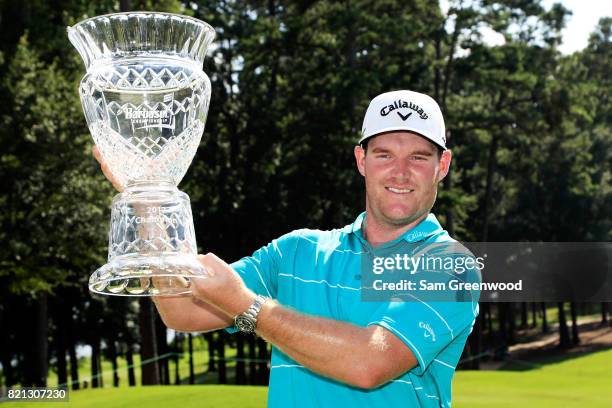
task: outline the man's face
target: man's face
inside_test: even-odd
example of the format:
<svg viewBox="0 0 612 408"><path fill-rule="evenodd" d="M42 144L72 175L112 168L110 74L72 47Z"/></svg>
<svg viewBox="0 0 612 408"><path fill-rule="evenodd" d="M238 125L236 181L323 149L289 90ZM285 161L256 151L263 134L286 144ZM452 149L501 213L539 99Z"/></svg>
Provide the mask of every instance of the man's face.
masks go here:
<svg viewBox="0 0 612 408"><path fill-rule="evenodd" d="M434 204L437 193L437 184L447 175L451 159L451 152L447 150L439 156L435 145L424 138L412 133L403 131L386 133L372 138L368 143L367 152L359 146L355 146L355 155L359 171L365 177L367 202L366 209L379 223L401 226L412 223L428 213Z"/></svg>

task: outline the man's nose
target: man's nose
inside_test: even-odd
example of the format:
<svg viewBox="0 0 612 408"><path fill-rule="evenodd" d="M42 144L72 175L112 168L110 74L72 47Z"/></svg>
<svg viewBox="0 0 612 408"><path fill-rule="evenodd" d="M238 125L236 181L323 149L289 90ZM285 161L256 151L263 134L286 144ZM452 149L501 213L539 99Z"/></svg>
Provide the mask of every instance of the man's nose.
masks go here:
<svg viewBox="0 0 612 408"><path fill-rule="evenodd" d="M407 178L410 174L412 172L412 168L410 160L406 159L402 159L400 160L396 160L395 165L393 168L393 172L392 173L394 177Z"/></svg>

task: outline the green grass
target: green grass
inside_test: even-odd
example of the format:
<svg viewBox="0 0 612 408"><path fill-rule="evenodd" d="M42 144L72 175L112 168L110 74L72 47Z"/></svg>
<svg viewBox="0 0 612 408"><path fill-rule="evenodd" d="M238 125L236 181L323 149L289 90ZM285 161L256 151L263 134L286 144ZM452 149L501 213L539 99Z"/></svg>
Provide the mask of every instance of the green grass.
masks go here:
<svg viewBox="0 0 612 408"><path fill-rule="evenodd" d="M612 349L549 364L524 372L506 371L458 371L453 384L453 407L462 408L495 407L584 407L595 408L612 406L612 358ZM244 408L265 406L267 387L202 385L193 386L176 386L92 389L70 392L70 403L55 403L53 407L80 407L103 408L144 406L148 408L180 406L181 408L232 407ZM4 403L3 408L32 406L37 407L39 403Z"/></svg>
<svg viewBox="0 0 612 408"><path fill-rule="evenodd" d="M516 407L520 406L537 407L612 407L612 370L608 367L612 366L612 350L607 350L525 371L496 371L492 372L468 371L458 371L453 384L453 406L458 408L499 407Z"/></svg>

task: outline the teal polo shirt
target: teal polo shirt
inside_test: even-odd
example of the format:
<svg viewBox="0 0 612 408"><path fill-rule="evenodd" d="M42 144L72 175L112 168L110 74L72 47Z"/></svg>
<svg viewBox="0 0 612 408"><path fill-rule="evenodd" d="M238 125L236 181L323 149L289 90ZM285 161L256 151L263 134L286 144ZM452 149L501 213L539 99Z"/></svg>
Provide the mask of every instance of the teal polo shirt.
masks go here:
<svg viewBox="0 0 612 408"><path fill-rule="evenodd" d="M364 238L361 229L366 215L365 211L351 224L343 228L326 231L304 229L291 232L273 241L253 254L232 264L249 288L258 294L276 299L279 303L305 314L349 322L359 326L380 325L393 333L409 347L418 361L419 365L376 389L368 390L356 388L322 376L301 365L275 347L272 352L268 399L268 407L379 407L451 407L451 381L466 341L478 314L478 297L466 302L429 302L420 300L397 302L362 301L361 272L363 256L376 256L376 252L403 240L410 243L432 243L453 241L431 213L419 224L395 240L373 249Z"/></svg>

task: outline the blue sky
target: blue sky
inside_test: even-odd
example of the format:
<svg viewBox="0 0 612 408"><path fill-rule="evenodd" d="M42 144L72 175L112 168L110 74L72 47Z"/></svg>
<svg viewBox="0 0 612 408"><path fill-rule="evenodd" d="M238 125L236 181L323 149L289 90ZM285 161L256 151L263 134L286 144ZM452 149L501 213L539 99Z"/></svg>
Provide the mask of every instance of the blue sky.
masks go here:
<svg viewBox="0 0 612 408"><path fill-rule="evenodd" d="M594 29L601 17L612 16L612 0L543 0L542 3L547 10L555 3L560 3L566 8L573 12L566 22L566 27L563 31L563 42L559 49L563 54L569 54L573 52L584 48L587 44L589 35ZM482 28L481 32L485 41L491 44L498 44L503 43L503 37L492 30L488 28ZM448 7L448 0L440 0L441 9L445 11Z"/></svg>
<svg viewBox="0 0 612 408"><path fill-rule="evenodd" d="M612 16L612 1L608 0L562 0L561 3L567 8L571 10L573 14L566 23L566 27L563 33L563 43L560 49L564 54L571 53L584 48L587 44L589 35L594 29L601 17ZM543 3L546 8L550 8L552 4L560 1L544 0Z"/></svg>

